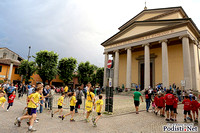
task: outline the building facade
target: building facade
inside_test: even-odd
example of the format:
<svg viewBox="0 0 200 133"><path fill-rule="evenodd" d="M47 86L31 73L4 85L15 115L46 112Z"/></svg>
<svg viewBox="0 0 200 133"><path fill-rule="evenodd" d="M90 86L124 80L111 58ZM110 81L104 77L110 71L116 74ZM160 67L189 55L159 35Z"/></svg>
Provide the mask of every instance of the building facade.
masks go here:
<svg viewBox="0 0 200 133"><path fill-rule="evenodd" d="M19 76L18 68L20 64L21 61L24 60L23 58L14 52L7 48L0 48L0 83L7 81L13 82L14 84L17 83L21 83L22 79L20 75ZM38 74L34 73L29 81L32 84L37 84L38 82L42 82L42 80ZM61 86L63 86L63 81L59 79L59 78L58 74L50 83L50 85ZM75 85L79 85L78 81L78 77L76 75L71 82L70 81L69 85L74 88L77 86ZM45 83L48 84L48 81Z"/></svg>
<svg viewBox="0 0 200 133"><path fill-rule="evenodd" d="M178 88L184 86L184 89L188 89L199 90L200 84L200 76L199 72L200 66L200 54L199 48L200 32L194 22L189 18L185 12L182 7L171 7L169 8L149 9L145 9L138 14L120 27L119 28L119 32L117 33L101 44L104 48L105 61L104 72L104 86L108 85L108 81L106 77L106 65L110 55L113 57L114 63L114 71L113 86L118 87L123 85L127 88L130 88L133 83L140 85L142 89L151 87L155 87L156 84L162 83L163 87L169 88L174 82Z"/></svg>

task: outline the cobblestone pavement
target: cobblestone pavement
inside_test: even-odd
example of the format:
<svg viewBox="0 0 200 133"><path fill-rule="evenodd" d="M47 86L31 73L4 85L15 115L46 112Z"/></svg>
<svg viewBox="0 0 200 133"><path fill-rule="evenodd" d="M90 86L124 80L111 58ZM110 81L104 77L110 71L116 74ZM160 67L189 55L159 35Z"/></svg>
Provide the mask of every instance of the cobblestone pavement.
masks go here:
<svg viewBox="0 0 200 133"><path fill-rule="evenodd" d="M48 110L44 110L44 113L38 115L39 119L39 123L35 123L34 126L37 130L36 133L57 133L55 132L62 133L66 132L69 133L159 133L163 132L163 125L167 124L163 117L157 116L151 112L141 111L138 115L134 113L134 110L132 102L127 102L128 106L132 105L129 110L123 109L126 104L124 101L128 100L130 96L115 96L115 101L119 101L116 99L125 99L120 101L113 104L118 107L119 113L114 113L114 115L105 115L99 120L97 128L92 126L92 122L86 123L83 120L85 116L81 113L75 115L76 122L69 122L70 116L63 121L55 116L54 118L50 118L50 113ZM27 128L26 121L23 121L21 127L17 127L13 124L16 117L21 115L22 111L25 106L25 100L23 99L20 100L16 99L13 106L7 113L5 109L0 108L0 133L27 133ZM183 105L178 105L178 113L177 123L183 123ZM141 108L145 109L145 103L141 103ZM69 109L66 109L65 112L69 112ZM117 111L115 107L114 111ZM199 124L198 126L199 130L200 128ZM5 108L8 105L6 104ZM124 111L120 111L121 109Z"/></svg>

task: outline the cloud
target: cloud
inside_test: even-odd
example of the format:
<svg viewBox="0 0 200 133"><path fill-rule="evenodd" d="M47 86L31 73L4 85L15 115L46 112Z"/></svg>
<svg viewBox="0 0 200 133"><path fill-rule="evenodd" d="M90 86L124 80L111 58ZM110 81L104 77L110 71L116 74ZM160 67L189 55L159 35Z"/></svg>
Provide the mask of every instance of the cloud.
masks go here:
<svg viewBox="0 0 200 133"><path fill-rule="evenodd" d="M62 0L22 0L8 1L4 0L0 2L0 47L7 47L14 51L23 57L27 59L28 45L32 45L31 52L33 55L40 50L48 49L47 50L58 52L60 58L65 57L74 57L80 62L90 61L93 64L103 67L104 63L104 58L103 53L104 49L100 44L117 32L119 27L143 10L145 0L140 1L128 0ZM196 23L197 27L200 27L200 16L197 15L199 2L198 0L170 0L166 1L154 0L147 0L147 8L158 8L178 6L182 6L188 15Z"/></svg>

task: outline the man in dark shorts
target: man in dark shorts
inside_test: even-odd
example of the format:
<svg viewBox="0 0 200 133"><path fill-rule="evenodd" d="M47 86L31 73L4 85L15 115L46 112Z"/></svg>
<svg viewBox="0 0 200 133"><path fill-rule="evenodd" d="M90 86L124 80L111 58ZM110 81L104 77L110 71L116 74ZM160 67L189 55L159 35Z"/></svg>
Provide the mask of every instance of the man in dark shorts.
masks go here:
<svg viewBox="0 0 200 133"><path fill-rule="evenodd" d="M138 110L139 110L140 99L139 99L140 97L143 103L143 100L141 92L140 94L138 87L134 93L133 92L134 103L136 110L136 114L139 114Z"/></svg>
<svg viewBox="0 0 200 133"><path fill-rule="evenodd" d="M173 117L174 113L173 115L174 110L173 109L174 99L175 99L174 95L170 93L170 90L167 90L167 93L164 98L166 103L166 108L167 116L166 121L171 121L169 120L173 121L174 121ZM170 111L170 117L172 118L169 119L169 109Z"/></svg>

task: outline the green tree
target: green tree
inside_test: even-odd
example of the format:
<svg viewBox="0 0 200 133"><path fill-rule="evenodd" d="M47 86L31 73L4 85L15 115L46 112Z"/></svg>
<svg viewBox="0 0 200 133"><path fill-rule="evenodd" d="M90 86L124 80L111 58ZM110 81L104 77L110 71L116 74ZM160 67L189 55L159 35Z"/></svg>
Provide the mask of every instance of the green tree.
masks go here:
<svg viewBox="0 0 200 133"><path fill-rule="evenodd" d="M104 68L102 67L103 68L98 68L96 72L96 82L99 83L100 86L103 86L103 82L104 72Z"/></svg>
<svg viewBox="0 0 200 133"><path fill-rule="evenodd" d="M78 70L76 71L78 71L78 75L79 81L80 83L87 84L87 83L92 81L92 74L94 73L95 67L95 66L90 64L90 62L86 61L88 62L83 63L82 61L78 66Z"/></svg>
<svg viewBox="0 0 200 133"><path fill-rule="evenodd" d="M25 78L26 81L24 82L28 82L33 74L36 70L36 63L33 61L29 61L29 62L26 60L21 61L21 64L20 64L18 69L19 71L20 76L23 76L23 81ZM28 69L28 74L27 72Z"/></svg>
<svg viewBox="0 0 200 133"><path fill-rule="evenodd" d="M45 51L40 51L36 53L35 61L37 64L38 65L37 70L38 75L39 75L45 85L45 81L48 80L48 84L50 84L51 80L52 80L56 77L57 73L58 56L58 54L53 52L54 51L50 51L44 50Z"/></svg>
<svg viewBox="0 0 200 133"><path fill-rule="evenodd" d="M74 71L76 67L77 61L76 59L71 57L72 58L63 58L59 61L58 66L58 71L59 77L62 81L63 80L66 85L68 84L68 82L72 80Z"/></svg>

